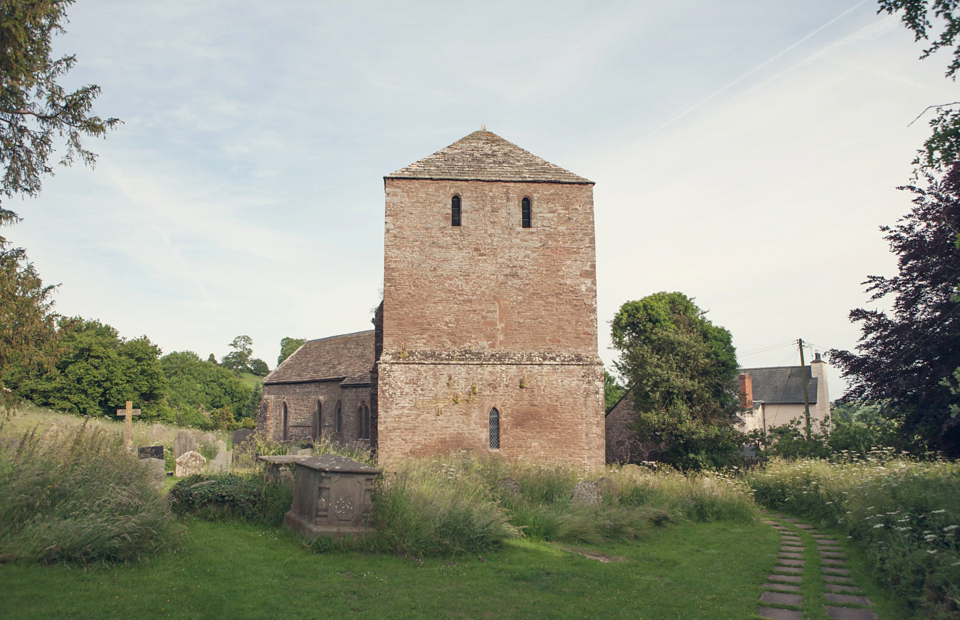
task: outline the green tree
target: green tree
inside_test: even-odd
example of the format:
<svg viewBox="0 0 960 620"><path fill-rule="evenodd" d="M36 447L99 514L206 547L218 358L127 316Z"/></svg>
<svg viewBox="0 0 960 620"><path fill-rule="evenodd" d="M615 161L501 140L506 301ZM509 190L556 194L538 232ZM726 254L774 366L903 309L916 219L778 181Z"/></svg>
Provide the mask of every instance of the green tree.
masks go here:
<svg viewBox="0 0 960 620"><path fill-rule="evenodd" d="M919 58L924 59L940 50L952 48L952 57L945 76L953 80L960 69L960 48L957 38L960 33L960 14L954 15L960 5L960 0L879 0L879 12L886 12L890 14L901 13L901 20L908 29L913 31L916 41L930 41ZM960 101L929 106L937 113L929 122L932 132L913 163L921 169L943 171L954 162L960 160L960 111L957 107ZM930 38L931 31L940 33L931 42Z"/></svg>
<svg viewBox="0 0 960 620"><path fill-rule="evenodd" d="M281 351L277 362L278 366L301 346L307 341L305 339L284 337L280 342Z"/></svg>
<svg viewBox="0 0 960 620"><path fill-rule="evenodd" d="M22 249L5 250L0 241L0 388L15 386L36 372L47 369L55 360L56 322L57 316L52 310L54 303L50 297L55 287L43 283ZM10 402L9 393L5 391L1 402Z"/></svg>
<svg viewBox="0 0 960 620"><path fill-rule="evenodd" d="M248 403L252 390L236 377L234 373L224 367L204 361L195 353L188 351L170 353L160 358L160 365L168 385L165 402L173 411L174 418L193 420L198 419L194 412L211 412L226 407L236 416L240 417Z"/></svg>
<svg viewBox="0 0 960 620"><path fill-rule="evenodd" d="M129 340L120 338L116 329L98 321L73 317L58 320L59 357L51 370L23 383L21 393L40 405L75 414L94 416L113 416L117 408L129 399L141 409L144 419L159 415L159 404L166 388L166 382L158 360L161 350L145 336Z"/></svg>
<svg viewBox="0 0 960 620"><path fill-rule="evenodd" d="M42 177L53 172L48 161L53 152L56 139L65 143L66 150L59 162L68 166L78 159L89 166L95 163L96 155L82 146L83 137L100 137L120 122L115 117L104 120L91 114L93 101L101 92L97 85L87 85L69 93L58 82L74 65L77 59L73 55L52 59L52 34L63 32L66 21L66 9L74 0L0 0L0 85L0 156L4 169L0 194L11 197L17 194L35 196L41 189ZM16 221L17 215L8 209L0 208L0 223Z"/></svg>
<svg viewBox="0 0 960 620"><path fill-rule="evenodd" d="M707 466L718 466L732 461L743 439L733 428L739 405L737 378L738 367L730 333L724 328L713 325L691 299L681 293L660 292L641 299L623 304L612 323L613 346L621 352L614 366L626 381L636 416L632 427L640 441L657 443L663 448L662 459L680 467L696 469Z"/></svg>
<svg viewBox="0 0 960 620"><path fill-rule="evenodd" d="M621 399L625 391L623 387L618 383L616 378L604 369L605 408L605 411L610 411Z"/></svg>
<svg viewBox="0 0 960 620"><path fill-rule="evenodd" d="M251 372L250 363L252 355L252 338L246 335L242 335L235 338L229 345L234 350L223 357L220 365L234 371L237 377L243 372Z"/></svg>
<svg viewBox="0 0 960 620"><path fill-rule="evenodd" d="M267 363L263 360L258 358L252 358L249 363L249 368L251 373L259 377L263 377L270 373Z"/></svg>

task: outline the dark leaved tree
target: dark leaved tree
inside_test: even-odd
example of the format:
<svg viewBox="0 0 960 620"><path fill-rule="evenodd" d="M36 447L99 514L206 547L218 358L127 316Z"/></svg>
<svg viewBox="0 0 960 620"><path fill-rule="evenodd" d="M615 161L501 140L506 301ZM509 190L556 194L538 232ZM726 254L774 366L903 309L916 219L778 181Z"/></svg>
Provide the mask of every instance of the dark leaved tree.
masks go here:
<svg viewBox="0 0 960 620"><path fill-rule="evenodd" d="M872 300L887 298L892 301L891 311L856 309L850 313L851 320L860 323L862 333L856 352L832 350L830 360L841 368L850 383L845 401L872 401L885 404L886 415L898 421L905 440L916 439L918 448L938 449L953 457L960 456L960 421L952 415L951 406L960 400L951 390L952 373L960 366L960 305L957 301L957 284L960 280L960 254L956 240L960 224L960 166L954 165L941 181L927 175L927 188L909 186L901 188L914 194L912 210L893 227L881 226L892 250L898 257L898 274L892 277L870 276L865 283Z"/></svg>
<svg viewBox="0 0 960 620"><path fill-rule="evenodd" d="M277 363L279 365L307 341L304 339L299 338L283 337L280 343L281 351Z"/></svg>

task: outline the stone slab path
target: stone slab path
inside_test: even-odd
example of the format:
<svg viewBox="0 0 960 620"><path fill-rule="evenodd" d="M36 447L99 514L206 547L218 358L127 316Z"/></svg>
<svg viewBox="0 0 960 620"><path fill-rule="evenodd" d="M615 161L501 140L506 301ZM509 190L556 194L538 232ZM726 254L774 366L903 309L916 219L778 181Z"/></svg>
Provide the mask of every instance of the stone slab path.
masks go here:
<svg viewBox="0 0 960 620"><path fill-rule="evenodd" d="M871 610L872 604L850 577L844 554L837 541L798 519L770 513L764 523L779 531L781 538L781 547L778 553L777 562L763 587L758 613L761 617L773 620L803 620L803 584L815 579L822 582L824 608L829 618L839 620L878 620L877 614ZM816 561L813 566L805 566L804 550L812 547L816 549Z"/></svg>

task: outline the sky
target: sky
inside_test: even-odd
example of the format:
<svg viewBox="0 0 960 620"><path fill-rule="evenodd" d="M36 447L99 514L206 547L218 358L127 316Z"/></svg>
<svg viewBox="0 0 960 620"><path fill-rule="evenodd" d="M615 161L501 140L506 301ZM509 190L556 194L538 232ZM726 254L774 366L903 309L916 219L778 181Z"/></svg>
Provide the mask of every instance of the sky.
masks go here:
<svg viewBox="0 0 960 620"><path fill-rule="evenodd" d="M929 132L927 117L910 124L928 105L957 101L957 84L945 78L946 55L918 60L923 48L895 17L877 14L875 1L683 0L677 1L321 2L81 0L69 8L66 33L55 38L55 53L77 55L76 67L61 81L68 89L94 83L103 89L93 112L124 121L105 139L86 142L99 155L96 167L57 168L38 198L7 203L25 219L3 234L25 250L46 283L57 284L56 311L110 323L126 339L146 335L166 353L187 350L223 357L236 335L251 335L255 355L275 367L282 337L317 338L367 329L383 289L383 177L482 127L545 159L595 182L599 354L612 369L609 323L622 303L660 291L683 291L732 335L743 368L798 364L797 338L811 345L804 354L856 347L860 332L847 313L857 307L886 307L869 300L862 284L868 275L894 275L897 261L877 227L893 224L911 208L910 196L896 187L911 182L913 157ZM845 384L836 368L829 369L830 398L841 397Z"/></svg>

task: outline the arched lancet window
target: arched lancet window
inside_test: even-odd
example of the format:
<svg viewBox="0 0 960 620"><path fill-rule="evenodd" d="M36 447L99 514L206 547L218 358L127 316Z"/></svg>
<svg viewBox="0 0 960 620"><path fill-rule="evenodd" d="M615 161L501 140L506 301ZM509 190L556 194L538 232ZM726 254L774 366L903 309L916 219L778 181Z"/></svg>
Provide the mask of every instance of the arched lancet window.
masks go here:
<svg viewBox="0 0 960 620"><path fill-rule="evenodd" d="M370 420L369 409L365 403L362 401L358 408L359 428L359 439L370 439Z"/></svg>
<svg viewBox="0 0 960 620"><path fill-rule="evenodd" d="M336 412L335 433L342 433L342 419L341 402L338 400L336 408Z"/></svg>
<svg viewBox="0 0 960 620"><path fill-rule="evenodd" d="M288 421L288 409L286 403L282 403L282 440L288 440Z"/></svg>
<svg viewBox="0 0 960 620"><path fill-rule="evenodd" d="M497 408L492 408L489 414L489 445L490 449L500 449L500 414Z"/></svg>
<svg viewBox="0 0 960 620"><path fill-rule="evenodd" d="M522 228L531 228L532 224L531 201L527 196L522 199Z"/></svg>
<svg viewBox="0 0 960 620"><path fill-rule="evenodd" d="M452 197L451 204L451 225L455 227L461 226L461 200L460 196L456 195Z"/></svg>
<svg viewBox="0 0 960 620"><path fill-rule="evenodd" d="M323 434L322 419L322 402L318 400L317 404L315 425L316 431L314 437L316 439L321 438Z"/></svg>

